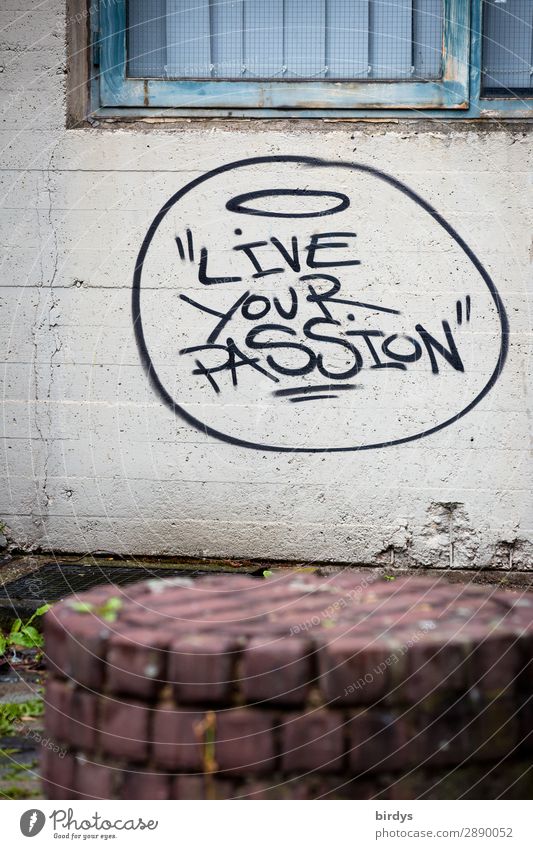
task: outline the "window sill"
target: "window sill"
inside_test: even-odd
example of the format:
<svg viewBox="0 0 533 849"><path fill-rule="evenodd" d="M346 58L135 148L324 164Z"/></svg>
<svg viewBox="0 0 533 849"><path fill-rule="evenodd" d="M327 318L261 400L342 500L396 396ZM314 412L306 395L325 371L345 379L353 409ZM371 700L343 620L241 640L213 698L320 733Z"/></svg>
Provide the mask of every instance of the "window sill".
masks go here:
<svg viewBox="0 0 533 849"><path fill-rule="evenodd" d="M77 123L76 126L97 126L105 124L123 124L129 127L132 123L148 126L159 125L163 127L188 123L196 121L216 120L222 123L233 121L256 123L259 119L268 122L284 122L288 120L309 123L368 123L415 124L421 127L425 125L434 128L436 123L451 125L456 129L460 127L484 124L494 125L522 123L529 128L533 122L533 101L531 107L517 108L515 104L503 113L501 109L501 101L486 100L478 107L471 107L458 116L457 112L442 110L310 110L281 110L249 109L245 110L211 109L155 109L101 108L94 110L84 122Z"/></svg>

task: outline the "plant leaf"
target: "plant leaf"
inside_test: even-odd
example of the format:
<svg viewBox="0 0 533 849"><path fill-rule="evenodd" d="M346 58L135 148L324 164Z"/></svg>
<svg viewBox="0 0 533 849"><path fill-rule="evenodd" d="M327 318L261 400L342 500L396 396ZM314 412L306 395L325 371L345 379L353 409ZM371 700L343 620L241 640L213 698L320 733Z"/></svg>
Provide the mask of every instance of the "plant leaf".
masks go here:
<svg viewBox="0 0 533 849"><path fill-rule="evenodd" d="M45 604L37 609L26 623L26 625L30 625L36 617L39 617L43 615L51 608L51 604Z"/></svg>
<svg viewBox="0 0 533 849"><path fill-rule="evenodd" d="M44 642L43 636L35 627L30 625L25 625L21 632L27 637L32 640L35 647L42 646Z"/></svg>
<svg viewBox="0 0 533 849"><path fill-rule="evenodd" d="M111 597L104 603L103 607L106 611L117 610L121 610L123 602L119 597Z"/></svg>
<svg viewBox="0 0 533 849"><path fill-rule="evenodd" d="M12 625L10 634L11 633L12 634L16 633L21 629L22 625L22 620L20 619L16 619Z"/></svg>
<svg viewBox="0 0 533 849"><path fill-rule="evenodd" d="M85 602L73 600L69 602L69 607L77 612L85 613L94 612L94 605L88 602Z"/></svg>
<svg viewBox="0 0 533 849"><path fill-rule="evenodd" d="M0 735L5 736L11 735L15 729L13 725L23 718L43 715L44 705L40 698L21 703L14 703L0 704ZM18 750L0 749L0 758L8 756Z"/></svg>
<svg viewBox="0 0 533 849"><path fill-rule="evenodd" d="M107 622L115 622L117 618L118 612L122 607L123 603L121 599L117 597L110 597L98 610L99 615Z"/></svg>
<svg viewBox="0 0 533 849"><path fill-rule="evenodd" d="M28 648L34 648L34 641L32 637L27 635L22 631L11 635L9 641L10 645Z"/></svg>
<svg viewBox="0 0 533 849"><path fill-rule="evenodd" d="M5 653L8 643L7 638L3 635L0 634L0 655L2 655Z"/></svg>
<svg viewBox="0 0 533 849"><path fill-rule="evenodd" d="M103 611L101 614L101 618L105 621L110 623L114 623L117 619L117 613L114 611Z"/></svg>

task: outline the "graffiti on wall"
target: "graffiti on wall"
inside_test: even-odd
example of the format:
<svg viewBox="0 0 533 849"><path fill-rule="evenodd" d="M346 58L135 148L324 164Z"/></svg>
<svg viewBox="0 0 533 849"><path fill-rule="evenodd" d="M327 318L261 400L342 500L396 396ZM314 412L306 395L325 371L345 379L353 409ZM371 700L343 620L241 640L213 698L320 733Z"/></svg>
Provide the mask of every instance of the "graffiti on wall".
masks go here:
<svg viewBox="0 0 533 849"><path fill-rule="evenodd" d="M196 179L176 192L157 214L143 242L135 268L132 309L137 345L151 384L164 404L195 428L224 441L264 450L318 452L364 450L413 441L449 426L474 408L494 385L505 363L508 340L507 316L496 287L470 247L440 213L400 181L369 166L294 156L269 156L224 165Z"/></svg>

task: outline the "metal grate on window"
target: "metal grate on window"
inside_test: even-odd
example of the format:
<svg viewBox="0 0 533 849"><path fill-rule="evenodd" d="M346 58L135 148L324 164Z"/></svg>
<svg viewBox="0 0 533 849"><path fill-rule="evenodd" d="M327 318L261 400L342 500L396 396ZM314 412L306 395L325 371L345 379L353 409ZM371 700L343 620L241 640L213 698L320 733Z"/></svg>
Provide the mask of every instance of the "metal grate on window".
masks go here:
<svg viewBox="0 0 533 849"><path fill-rule="evenodd" d="M533 0L483 0L483 63L482 86L483 93L502 96L525 95L531 96L533 92Z"/></svg>
<svg viewBox="0 0 533 849"><path fill-rule="evenodd" d="M310 79L353 80L438 80L442 75L443 0L128 0L128 59L127 72L129 77L169 79L283 80L292 81Z"/></svg>

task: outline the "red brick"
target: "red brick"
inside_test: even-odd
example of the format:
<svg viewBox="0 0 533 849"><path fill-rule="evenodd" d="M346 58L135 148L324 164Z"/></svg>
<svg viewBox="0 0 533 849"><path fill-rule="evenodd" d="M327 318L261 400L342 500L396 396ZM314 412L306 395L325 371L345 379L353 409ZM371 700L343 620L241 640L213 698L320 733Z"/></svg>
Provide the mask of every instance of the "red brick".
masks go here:
<svg viewBox="0 0 533 849"><path fill-rule="evenodd" d="M47 747L41 752L40 761L41 776L43 791L45 798L52 800L61 799L76 799L78 797L75 791L75 784L74 779L76 762L74 756L67 754L63 756Z"/></svg>
<svg viewBox="0 0 533 849"><path fill-rule="evenodd" d="M85 759L81 760L78 758L75 775L76 777L76 789L80 798L106 799L112 799L114 787L118 774L117 770L105 765Z"/></svg>
<svg viewBox="0 0 533 849"><path fill-rule="evenodd" d="M167 775L144 771L135 771L133 770L126 773L123 778L118 797L122 799L133 800L166 800L171 798L170 793L171 784L170 779Z"/></svg>
<svg viewBox="0 0 533 849"><path fill-rule="evenodd" d="M310 688L312 676L311 663L311 647L309 642L299 639L278 639L266 636L265 637L252 639L244 652L242 662L242 688L247 702L259 702L263 701L287 705L304 704Z"/></svg>
<svg viewBox="0 0 533 849"><path fill-rule="evenodd" d="M106 670L107 688L109 692L137 696L144 699L152 699L163 686L166 675L166 654L164 650L167 644L165 637L152 629L130 628L127 633L113 635L110 639L108 648Z"/></svg>
<svg viewBox="0 0 533 849"><path fill-rule="evenodd" d="M511 695L515 685L515 679L518 675L521 668L518 640L516 635L502 634L488 630L480 640L475 650L472 660L471 685L489 694L503 693L507 696Z"/></svg>
<svg viewBox="0 0 533 849"><path fill-rule="evenodd" d="M170 706L156 708L153 715L153 742L152 753L154 761L159 766L176 770L202 770L204 762L204 750L202 724L205 719L205 713L187 711Z"/></svg>
<svg viewBox="0 0 533 849"><path fill-rule="evenodd" d="M67 657L67 646L66 633L62 619L58 614L58 608L53 608L47 612L44 618L43 625L43 629L45 640L45 654L48 671L56 677L68 677L67 672L67 668L69 665Z"/></svg>
<svg viewBox="0 0 533 849"><path fill-rule="evenodd" d="M390 782L389 792L379 797L394 800L410 800L414 799L435 800L447 800L458 798L466 800L493 799L514 799L519 800L530 799L533 795L533 778L530 762L505 761L498 764L497 769L487 770L485 765L473 764L438 772L423 770L415 770L400 776L389 776Z"/></svg>
<svg viewBox="0 0 533 849"><path fill-rule="evenodd" d="M97 721L97 697L90 693L75 687L71 682L50 678L47 684L45 696L45 719L47 731L58 741L63 741L76 747L89 750L93 749L95 744Z"/></svg>
<svg viewBox="0 0 533 849"><path fill-rule="evenodd" d="M518 675L516 683L516 689L521 692L533 693L533 632L520 636L518 651Z"/></svg>
<svg viewBox="0 0 533 849"><path fill-rule="evenodd" d="M519 737L523 750L529 752L533 751L533 694L518 695L516 701L519 712Z"/></svg>
<svg viewBox="0 0 533 849"><path fill-rule="evenodd" d="M66 651L67 659L65 672L69 678L90 689L101 689L103 684L104 670L104 659L108 638L110 633L109 628L92 614L79 614L74 630L66 636Z"/></svg>
<svg viewBox="0 0 533 849"><path fill-rule="evenodd" d="M344 747L344 724L342 716L336 712L320 709L304 714L288 714L280 728L282 757L281 767L284 772L302 771L327 772L340 771L342 767Z"/></svg>
<svg viewBox="0 0 533 849"><path fill-rule="evenodd" d="M367 640L351 636L338 638L333 642L322 645L318 651L320 678L320 687L327 702L336 704L370 704L384 696L390 685L391 667L394 662L394 649L379 644L374 637Z"/></svg>
<svg viewBox="0 0 533 849"><path fill-rule="evenodd" d="M60 741L68 739L67 728L71 714L71 702L74 685L69 682L63 680L50 677L47 682L45 692L44 702L45 706L45 720L47 732L52 735L55 739Z"/></svg>
<svg viewBox="0 0 533 849"><path fill-rule="evenodd" d="M98 725L98 697L86 691L75 689L73 692L70 707L70 721L67 726L67 738L69 743L77 748L84 749L90 751L94 749L97 735Z"/></svg>
<svg viewBox="0 0 533 849"><path fill-rule="evenodd" d="M134 762L141 762L146 759L148 751L149 720L150 712L149 708L141 703L130 701L120 701L111 697L106 697L101 700L99 744L103 751L109 754L130 759Z"/></svg>
<svg viewBox="0 0 533 849"><path fill-rule="evenodd" d="M473 721L468 724L464 724L462 732L462 749L469 760L480 762L492 761L503 757L513 752L520 740L520 721L517 711L518 704L513 698L511 693L505 698L497 699L491 702L487 696L488 704L481 706L477 705L473 712Z"/></svg>
<svg viewBox="0 0 533 849"><path fill-rule="evenodd" d="M262 780L247 780L237 793L237 798L259 800L293 800L306 801L316 799L320 794L321 790L325 789L325 779L306 776L294 778L279 777L273 775L270 779L266 778Z"/></svg>
<svg viewBox="0 0 533 849"><path fill-rule="evenodd" d="M218 712L216 716L216 735L215 760L220 770L242 774L263 774L272 770L275 762L275 753L273 729L273 718L268 712L245 708Z"/></svg>
<svg viewBox="0 0 533 849"><path fill-rule="evenodd" d="M356 773L368 770L375 772L397 771L413 767L443 766L459 762L468 757L479 759L483 756L477 751L480 741L470 721L471 717L463 710L426 713L415 707L405 709L399 708L393 712L371 709L354 717L350 724L351 741L350 754L351 769Z"/></svg>
<svg viewBox="0 0 533 849"><path fill-rule="evenodd" d="M478 704L475 708L466 698L458 703L428 711L418 706L390 711L370 709L355 716L348 725L351 737L350 752L350 762L353 772L399 770L411 767L447 766L467 760L477 762L499 759L512 751L517 741L518 722L513 716L512 702Z"/></svg>
<svg viewBox="0 0 533 849"><path fill-rule="evenodd" d="M351 774L356 778L358 773L368 770L383 772L387 769L402 769L409 761L412 748L411 742L412 734L407 717L398 719L398 714L392 712L375 710L365 710L353 717L349 724L350 743L349 756Z"/></svg>
<svg viewBox="0 0 533 849"><path fill-rule="evenodd" d="M432 699L444 689L447 693L464 692L468 686L471 659L469 657L472 647L470 641L466 640L447 641L437 635L429 634L421 637L419 641L414 643L390 666L392 683L390 691L387 696L387 703L394 704L404 703L415 704L427 698Z"/></svg>
<svg viewBox="0 0 533 849"><path fill-rule="evenodd" d="M171 798L178 800L225 800L234 799L236 795L237 782L227 779L222 779L214 774L208 774L200 776L189 775L179 776L173 781Z"/></svg>
<svg viewBox="0 0 533 849"><path fill-rule="evenodd" d="M172 785L171 798L178 800L206 800L204 781L204 776L198 775L186 775L184 776L177 776L174 780Z"/></svg>
<svg viewBox="0 0 533 849"><path fill-rule="evenodd" d="M233 672L237 654L237 639L223 635L198 634L197 636L184 636L173 643L169 661L168 681L173 684L177 700L181 703L230 703L235 686Z"/></svg>

